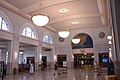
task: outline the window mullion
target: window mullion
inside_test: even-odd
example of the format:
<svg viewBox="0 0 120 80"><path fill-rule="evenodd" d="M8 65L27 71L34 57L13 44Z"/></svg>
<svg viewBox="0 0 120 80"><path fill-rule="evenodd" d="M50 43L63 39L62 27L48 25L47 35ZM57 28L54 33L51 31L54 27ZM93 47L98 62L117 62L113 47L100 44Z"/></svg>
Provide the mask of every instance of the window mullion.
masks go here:
<svg viewBox="0 0 120 80"><path fill-rule="evenodd" d="M1 23L0 27L2 30L2 20Z"/></svg>
<svg viewBox="0 0 120 80"><path fill-rule="evenodd" d="M1 24L1 30L3 26L3 19L2 17Z"/></svg>
<svg viewBox="0 0 120 80"><path fill-rule="evenodd" d="M25 29L25 35L26 37L27 30L27 26Z"/></svg>

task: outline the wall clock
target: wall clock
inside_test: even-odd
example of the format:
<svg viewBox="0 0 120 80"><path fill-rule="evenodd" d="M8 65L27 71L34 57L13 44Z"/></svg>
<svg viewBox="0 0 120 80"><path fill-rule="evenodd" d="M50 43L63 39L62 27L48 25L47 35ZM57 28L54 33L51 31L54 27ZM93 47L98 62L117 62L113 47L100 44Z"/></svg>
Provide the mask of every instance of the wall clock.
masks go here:
<svg viewBox="0 0 120 80"><path fill-rule="evenodd" d="M99 38L103 39L105 37L105 33L104 32L100 32L99 34Z"/></svg>

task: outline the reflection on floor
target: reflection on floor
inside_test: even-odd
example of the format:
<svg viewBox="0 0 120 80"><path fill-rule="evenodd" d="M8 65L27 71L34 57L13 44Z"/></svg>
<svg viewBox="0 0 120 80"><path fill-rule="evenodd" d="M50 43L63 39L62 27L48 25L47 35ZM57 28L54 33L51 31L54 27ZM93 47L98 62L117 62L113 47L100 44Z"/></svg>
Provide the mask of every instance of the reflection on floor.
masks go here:
<svg viewBox="0 0 120 80"><path fill-rule="evenodd" d="M13 75L8 75L3 79L6 80L105 80L105 77L104 77L106 74L106 70L103 70L102 68L103 73L100 75L96 75L98 74L89 68L85 68L83 69L66 69L68 70L64 69L60 69L59 68L58 73L61 73L58 75L54 75L54 73L57 73L53 70L48 70L35 72L34 74L30 75L30 73L19 74Z"/></svg>

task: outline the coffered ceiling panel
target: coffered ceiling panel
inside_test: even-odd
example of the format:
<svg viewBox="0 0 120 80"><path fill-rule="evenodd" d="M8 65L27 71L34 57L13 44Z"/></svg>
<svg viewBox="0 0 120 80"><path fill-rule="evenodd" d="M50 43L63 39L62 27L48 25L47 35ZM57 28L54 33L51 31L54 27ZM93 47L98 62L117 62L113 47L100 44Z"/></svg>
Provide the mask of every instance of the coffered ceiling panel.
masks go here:
<svg viewBox="0 0 120 80"><path fill-rule="evenodd" d="M81 28L82 26L82 28L86 26L89 27L87 26L92 27L97 27L102 25L102 23L100 17L95 17L97 18L84 18L78 19L74 19L63 21L56 23L50 24L50 26L51 26L56 29L57 29L57 30L66 28L71 29L73 29L73 26L75 28L79 28L77 27ZM73 20L74 21L80 22L77 24L72 24Z"/></svg>
<svg viewBox="0 0 120 80"><path fill-rule="evenodd" d="M34 11L28 14L33 15L36 13L40 13L40 12L50 16L51 19L59 18L65 16L77 15L84 14L88 14L89 13L90 14L95 13L99 13L97 5L95 0L84 0L86 1L82 0L78 1L79 0L75 1L71 1L66 3L66 2L61 4L57 4L47 7L46 7L41 10ZM63 8L70 10L66 13L64 13L64 14L59 12L60 9L64 9Z"/></svg>
<svg viewBox="0 0 120 80"><path fill-rule="evenodd" d="M31 5L33 5L33 4L38 2L40 0L5 0L5 1L19 9L22 9Z"/></svg>

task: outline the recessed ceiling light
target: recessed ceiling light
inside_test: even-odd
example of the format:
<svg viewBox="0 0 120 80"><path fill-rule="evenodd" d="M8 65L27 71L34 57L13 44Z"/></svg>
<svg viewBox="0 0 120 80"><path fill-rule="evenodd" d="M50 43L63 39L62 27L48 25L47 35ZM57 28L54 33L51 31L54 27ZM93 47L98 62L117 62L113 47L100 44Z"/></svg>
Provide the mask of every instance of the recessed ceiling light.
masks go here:
<svg viewBox="0 0 120 80"><path fill-rule="evenodd" d="M73 21L72 24L78 24L80 22L76 21Z"/></svg>
<svg viewBox="0 0 120 80"><path fill-rule="evenodd" d="M69 9L67 9L63 8L57 11L60 11L58 12L65 13L69 11Z"/></svg>

